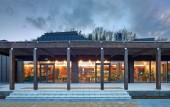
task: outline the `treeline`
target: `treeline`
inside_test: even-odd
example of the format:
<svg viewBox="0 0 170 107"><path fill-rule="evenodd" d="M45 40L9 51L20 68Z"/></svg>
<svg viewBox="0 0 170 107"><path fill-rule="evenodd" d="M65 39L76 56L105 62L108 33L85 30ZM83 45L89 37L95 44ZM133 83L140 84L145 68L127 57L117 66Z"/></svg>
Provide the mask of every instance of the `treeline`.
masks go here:
<svg viewBox="0 0 170 107"><path fill-rule="evenodd" d="M107 30L102 27L98 27L96 28L92 31L93 32L87 35L83 35L85 36L89 39L91 40L102 41L121 41L119 40L124 41L132 41L136 38L136 34L132 32L131 32L126 29L125 28L114 32L114 31Z"/></svg>
<svg viewBox="0 0 170 107"><path fill-rule="evenodd" d="M125 28L115 31L108 30L103 28L104 27L97 27L90 33L86 34L82 34L82 32L77 30L73 28L69 29L65 29L66 32L71 31L77 31L80 36L83 36L91 40L100 41L132 41L137 37L136 33L129 31ZM167 38L162 38L160 37L155 40L157 41L167 41ZM31 41L36 41L37 39L37 38L35 39L31 39ZM27 41L26 39L25 41Z"/></svg>

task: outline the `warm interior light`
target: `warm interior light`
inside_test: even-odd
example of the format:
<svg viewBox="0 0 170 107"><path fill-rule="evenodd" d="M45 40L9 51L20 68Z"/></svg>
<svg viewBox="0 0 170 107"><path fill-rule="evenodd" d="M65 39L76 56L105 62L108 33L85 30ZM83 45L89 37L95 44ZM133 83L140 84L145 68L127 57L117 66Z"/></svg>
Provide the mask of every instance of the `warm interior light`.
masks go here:
<svg viewBox="0 0 170 107"><path fill-rule="evenodd" d="M79 63L82 63L82 60L80 60Z"/></svg>
<svg viewBox="0 0 170 107"><path fill-rule="evenodd" d="M98 61L97 59L96 63L100 63L99 59Z"/></svg>
<svg viewBox="0 0 170 107"><path fill-rule="evenodd" d="M133 65L136 66L146 66L144 65Z"/></svg>
<svg viewBox="0 0 170 107"><path fill-rule="evenodd" d="M104 63L108 63L110 61L105 60Z"/></svg>

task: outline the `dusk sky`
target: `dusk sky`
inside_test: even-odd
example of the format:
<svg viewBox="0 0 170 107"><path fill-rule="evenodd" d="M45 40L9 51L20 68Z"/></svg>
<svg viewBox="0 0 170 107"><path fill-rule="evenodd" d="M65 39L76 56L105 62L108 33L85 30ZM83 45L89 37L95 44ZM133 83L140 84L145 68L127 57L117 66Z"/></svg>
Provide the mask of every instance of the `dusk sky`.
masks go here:
<svg viewBox="0 0 170 107"><path fill-rule="evenodd" d="M137 37L157 37L168 38L170 41L170 0L0 0L0 40L5 39L11 41L19 41L30 40L39 36L47 32L65 31L65 29L76 28L74 29L80 30L84 33L90 33L96 27L103 27L106 29L114 31L125 28L137 34Z"/></svg>

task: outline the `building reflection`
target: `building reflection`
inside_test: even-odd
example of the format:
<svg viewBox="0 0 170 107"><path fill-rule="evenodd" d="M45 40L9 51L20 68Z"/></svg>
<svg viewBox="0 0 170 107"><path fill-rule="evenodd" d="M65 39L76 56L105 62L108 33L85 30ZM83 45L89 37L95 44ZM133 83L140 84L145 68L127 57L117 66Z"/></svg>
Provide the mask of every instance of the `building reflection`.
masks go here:
<svg viewBox="0 0 170 107"><path fill-rule="evenodd" d="M65 61L39 61L38 64L38 78L39 82L67 82L67 62ZM100 82L101 78L101 76L100 61L94 61L88 60L90 61L84 61L80 60L79 62L78 60L78 76L76 77L71 77L74 78L78 78L79 81L77 82L84 83L89 83ZM129 73L132 72L134 72L134 82L155 82L156 80L156 62L154 61L134 61L134 71L129 71ZM104 61L104 82L123 82L124 80L124 62L122 61ZM33 82L34 71L33 70L33 62L31 61L24 61L24 78L25 82ZM161 80L162 82L166 82L170 81L170 61L162 61L161 64ZM71 73L72 75L72 71L70 71Z"/></svg>

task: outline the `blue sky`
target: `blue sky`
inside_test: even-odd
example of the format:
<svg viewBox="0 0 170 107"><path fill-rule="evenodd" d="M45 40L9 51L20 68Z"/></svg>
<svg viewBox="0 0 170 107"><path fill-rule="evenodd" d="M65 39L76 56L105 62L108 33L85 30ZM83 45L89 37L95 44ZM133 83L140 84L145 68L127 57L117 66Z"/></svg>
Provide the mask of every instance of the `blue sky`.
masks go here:
<svg viewBox="0 0 170 107"><path fill-rule="evenodd" d="M64 31L67 29L74 28L83 32L81 33L87 33L91 32L96 27L103 27L106 29L114 31L125 28L137 34L138 37L153 37L158 38L156 37L166 38L170 39L170 0L0 0L0 40L5 39L11 41L18 41L29 40L40 36L46 32L57 31Z"/></svg>

